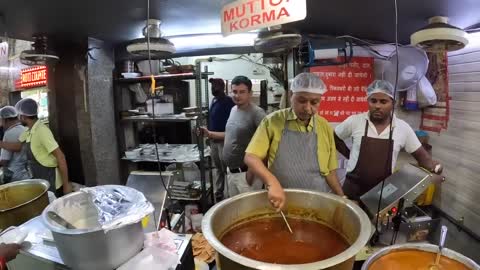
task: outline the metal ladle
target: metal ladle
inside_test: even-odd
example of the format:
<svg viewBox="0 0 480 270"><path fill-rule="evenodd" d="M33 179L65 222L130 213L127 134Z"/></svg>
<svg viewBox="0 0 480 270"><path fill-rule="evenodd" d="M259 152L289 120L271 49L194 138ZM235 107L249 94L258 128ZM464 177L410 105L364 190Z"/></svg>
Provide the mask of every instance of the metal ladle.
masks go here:
<svg viewBox="0 0 480 270"><path fill-rule="evenodd" d="M292 231L291 227L288 222L285 215L281 209L279 210L281 211L279 211L288 229L291 234L293 234L293 229ZM266 186L267 191L269 190L269 186Z"/></svg>
<svg viewBox="0 0 480 270"><path fill-rule="evenodd" d="M441 228L441 234L439 244L439 249L436 256L435 262L429 266L429 270L439 270L441 269L440 265L440 261L442 250L443 249L447 233L448 230L446 226L443 225Z"/></svg>
<svg viewBox="0 0 480 270"><path fill-rule="evenodd" d="M53 220L60 225L66 228L67 229L77 229L76 227L64 219L64 218L60 216L56 213L52 211L48 211L47 214L49 218Z"/></svg>
<svg viewBox="0 0 480 270"><path fill-rule="evenodd" d="M285 215L281 209L280 212L280 213L290 233L293 234L293 232L287 220Z"/></svg>

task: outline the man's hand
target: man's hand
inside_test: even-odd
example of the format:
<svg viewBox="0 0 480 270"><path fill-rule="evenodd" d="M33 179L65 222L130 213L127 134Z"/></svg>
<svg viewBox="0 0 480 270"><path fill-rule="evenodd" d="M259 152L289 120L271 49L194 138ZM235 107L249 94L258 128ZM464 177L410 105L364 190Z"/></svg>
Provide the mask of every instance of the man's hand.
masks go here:
<svg viewBox="0 0 480 270"><path fill-rule="evenodd" d="M2 243L1 245L0 243L0 257L4 257L7 262L16 258L16 257L19 253L21 246L18 244L6 244Z"/></svg>
<svg viewBox="0 0 480 270"><path fill-rule="evenodd" d="M432 160L432 167L431 171L436 174L442 174L443 170L443 166L440 164L441 163L435 160Z"/></svg>
<svg viewBox="0 0 480 270"><path fill-rule="evenodd" d="M209 138L210 136L209 137L210 131L205 127L201 127L197 129L197 136L203 136Z"/></svg>
<svg viewBox="0 0 480 270"><path fill-rule="evenodd" d="M274 184L267 185L268 194L268 198L272 206L278 211L282 210L284 207L286 202L286 198L285 193L283 188L278 181L277 179L276 181L272 181L270 182Z"/></svg>
<svg viewBox="0 0 480 270"><path fill-rule="evenodd" d="M69 193L73 192L73 190L72 186L70 182L66 183L64 183L62 187L63 191L64 196L65 195Z"/></svg>

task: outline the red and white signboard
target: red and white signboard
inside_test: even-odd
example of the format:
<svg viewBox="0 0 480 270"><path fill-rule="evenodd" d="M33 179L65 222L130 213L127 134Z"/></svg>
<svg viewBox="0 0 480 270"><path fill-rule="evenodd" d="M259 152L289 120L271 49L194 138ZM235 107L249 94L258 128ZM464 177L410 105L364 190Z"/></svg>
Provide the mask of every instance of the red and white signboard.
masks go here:
<svg viewBox="0 0 480 270"><path fill-rule="evenodd" d="M20 88L23 89L37 87L46 86L47 84L47 70L46 66L36 66L38 67L34 67L21 70L20 84Z"/></svg>
<svg viewBox="0 0 480 270"><path fill-rule="evenodd" d="M368 111L368 106L366 92L367 87L374 79L374 59L371 57L353 57L350 63L338 66L323 66L310 68L310 72L317 74L326 84L328 91L323 95L320 103L318 113L330 122L341 122L350 116Z"/></svg>
<svg viewBox="0 0 480 270"><path fill-rule="evenodd" d="M302 20L306 17L306 0L238 0L224 6L221 11L221 21L222 33L225 37L230 34L243 32L287 23Z"/></svg>

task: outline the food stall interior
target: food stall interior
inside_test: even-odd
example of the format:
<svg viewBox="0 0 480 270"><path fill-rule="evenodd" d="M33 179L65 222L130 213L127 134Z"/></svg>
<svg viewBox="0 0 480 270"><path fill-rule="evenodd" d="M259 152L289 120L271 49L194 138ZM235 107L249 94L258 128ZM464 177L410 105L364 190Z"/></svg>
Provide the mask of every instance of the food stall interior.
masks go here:
<svg viewBox="0 0 480 270"><path fill-rule="evenodd" d="M476 0L306 0L306 18L253 31L238 30L248 23L248 27L268 12L231 25L227 34L220 23L239 15L239 7L280 5L290 1L254 0L254 1L0 1L0 32L5 38L33 41L32 49L16 56L23 64L48 66L49 75L48 91L22 92L22 96L35 95L42 100L42 117L47 117L55 135L63 136L63 142L73 142L66 148L69 162L81 165L72 166L71 175L78 175L79 181L87 186L101 187L108 183L140 191L155 209L125 226L145 236L145 250L130 250L133 264L156 247L147 245L156 242L155 233L163 227L177 233L161 235L175 243L173 246L160 246L177 254L177 270L193 267L193 255L203 254L212 269L268 269L278 263L278 269L294 269L292 265L306 264L304 269L386 269L395 256L386 256L411 251L410 257L436 254L443 224L450 228L443 261L446 264L454 262L456 269L480 269L480 206L466 183L462 184L462 177L471 182L476 169L463 169L449 150L438 145L428 146L434 157L437 151L448 165L447 176L439 176L404 160L395 173L360 197L359 206L329 194L291 190L288 193L299 208L291 207L288 218L300 237L296 238L283 230L283 220L273 212L245 204L247 198L267 209L265 193L254 193L220 202L214 197L214 179L216 175L208 142L194 131L207 124L211 101L209 78L222 77L227 83L226 94L230 94L230 80L241 70L254 80L254 101L268 113L287 106L289 82L302 71L322 74L322 76L381 77L395 82L395 91L399 91L398 113L417 125L429 128L427 124L444 119L437 115L427 118L417 100L418 90L406 93L422 81L431 86L435 102L446 103L447 119L455 128L468 126L454 100L452 119L448 119L450 96L440 95L437 89L443 86L431 83L427 79L444 78L448 89L448 80L456 80L446 70L455 51L467 50L461 55L480 55L466 37L480 32L480 4ZM63 235L52 230L52 237L36 212L27 223L0 232L0 236L16 238L18 232L30 230L43 234L36 238L29 234L25 238L33 244L26 249L23 259L8 264L12 269L23 269L39 260L56 268L88 269L80 266L82 259L71 254L68 248L60 248ZM413 34L439 26L454 30L448 37L419 40ZM336 108L319 112L334 126L353 112ZM257 252L261 247L239 241L255 235L270 252ZM285 244L307 257L288 257ZM339 178L345 179L346 160L340 157ZM124 261L114 263L118 269L135 269ZM24 202L0 209L5 216ZM105 243L111 243L112 228L105 229ZM241 3L232 13L223 10L226 6ZM71 119L60 112L68 107L72 113ZM328 234L332 239L310 233L308 230ZM193 240L203 243L192 247L192 237L188 233L197 233ZM73 235L92 234L91 227ZM478 78L468 78L468 83L478 86ZM322 215L313 205L325 204ZM366 71L348 75L348 68ZM126 195L115 203L130 203ZM72 126L78 123L79 131L72 135ZM430 129L430 134L442 134L443 130ZM455 143L472 136L455 137ZM335 250L321 241L335 243ZM261 231L271 229L273 238ZM110 185L111 193L122 193ZM415 91L415 105L409 103ZM478 130L478 120L470 129ZM71 94L61 90L72 89Z"/></svg>

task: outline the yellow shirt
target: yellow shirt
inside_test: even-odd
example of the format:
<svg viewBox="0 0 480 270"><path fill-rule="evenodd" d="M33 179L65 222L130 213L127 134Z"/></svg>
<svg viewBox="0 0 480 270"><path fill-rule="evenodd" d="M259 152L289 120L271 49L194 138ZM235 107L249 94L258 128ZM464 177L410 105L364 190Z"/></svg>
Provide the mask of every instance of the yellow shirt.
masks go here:
<svg viewBox="0 0 480 270"><path fill-rule="evenodd" d="M254 154L263 160L268 156L268 167L272 165L276 155L285 125L285 119L287 119L288 129L293 131L308 132L313 131L313 119L316 121L317 147L317 153L320 171L325 176L338 167L336 153L333 131L328 122L323 117L316 115L311 119L307 128L298 118L290 107L289 109L280 110L273 113L264 118L257 129L247 148L246 153Z"/></svg>
<svg viewBox="0 0 480 270"><path fill-rule="evenodd" d="M56 157L51 153L59 147L50 129L38 119L31 129L27 128L19 137L20 142L30 143L30 146L32 153L37 161L43 166L46 167L56 168L58 165ZM62 182L58 169L56 171L56 188L62 186Z"/></svg>

